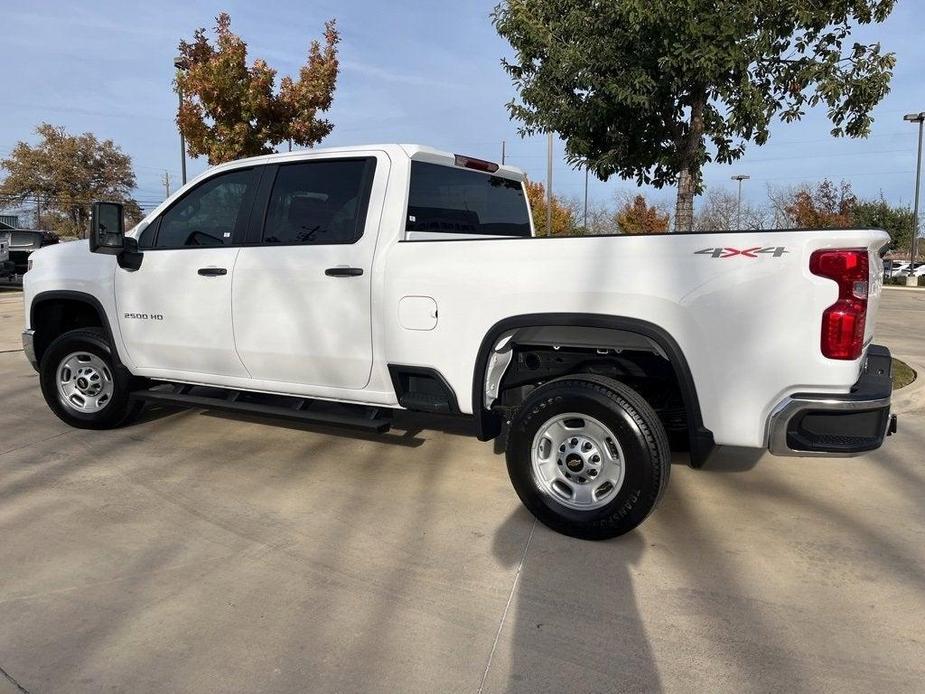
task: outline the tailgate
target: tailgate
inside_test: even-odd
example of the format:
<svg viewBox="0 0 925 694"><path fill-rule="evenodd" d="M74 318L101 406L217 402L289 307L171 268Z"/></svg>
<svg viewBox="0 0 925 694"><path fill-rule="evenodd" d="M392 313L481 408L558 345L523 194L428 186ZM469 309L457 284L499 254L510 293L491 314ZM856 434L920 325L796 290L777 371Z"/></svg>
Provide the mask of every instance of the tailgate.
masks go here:
<svg viewBox="0 0 925 694"><path fill-rule="evenodd" d="M20 252L31 252L37 250L41 247L42 237L41 232L18 230L10 232L10 250Z"/></svg>
<svg viewBox="0 0 925 694"><path fill-rule="evenodd" d="M869 284L868 311L865 328L865 354L872 340L882 292L883 282L883 264L882 253L886 250L889 239L884 240L879 236L868 244L869 267L870 269ZM878 232L884 235L885 232Z"/></svg>

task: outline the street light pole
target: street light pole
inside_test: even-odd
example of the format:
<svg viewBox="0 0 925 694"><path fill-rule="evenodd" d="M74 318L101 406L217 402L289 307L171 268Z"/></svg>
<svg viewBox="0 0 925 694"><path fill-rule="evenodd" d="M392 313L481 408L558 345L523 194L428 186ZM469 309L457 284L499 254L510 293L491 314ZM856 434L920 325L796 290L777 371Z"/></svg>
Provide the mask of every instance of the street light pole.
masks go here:
<svg viewBox="0 0 925 694"><path fill-rule="evenodd" d="M925 112L921 112L916 114L908 114L904 116L904 120L911 122L917 122L919 127L918 132L918 142L916 176L914 202L913 231L911 245L911 250L909 270L909 275L912 276L915 269L915 262L917 247L917 239L919 231L919 205L921 176L922 154L923 132L923 123L925 123Z"/></svg>
<svg viewBox="0 0 925 694"><path fill-rule="evenodd" d="M547 138L547 174L546 207L546 236L552 236L552 186L553 164L553 133L550 131Z"/></svg>
<svg viewBox="0 0 925 694"><path fill-rule="evenodd" d="M185 138L178 121L178 126L180 138L181 158L181 185L185 185L187 181ZM183 56L178 56L174 61L174 67L178 70L186 70L190 67L188 62ZM183 103L183 94L182 87L178 86L178 90L179 107L181 110ZM179 117L179 108L178 110Z"/></svg>
<svg viewBox="0 0 925 694"><path fill-rule="evenodd" d="M584 194L583 225L584 230L585 228L585 233L587 233L587 229L588 207L588 193L589 173L589 169L586 162L585 171Z"/></svg>
<svg viewBox="0 0 925 694"><path fill-rule="evenodd" d="M741 219L741 208L742 186L742 182L749 179L750 175L739 174L731 177L731 179L738 182L737 214L737 230L742 230Z"/></svg>

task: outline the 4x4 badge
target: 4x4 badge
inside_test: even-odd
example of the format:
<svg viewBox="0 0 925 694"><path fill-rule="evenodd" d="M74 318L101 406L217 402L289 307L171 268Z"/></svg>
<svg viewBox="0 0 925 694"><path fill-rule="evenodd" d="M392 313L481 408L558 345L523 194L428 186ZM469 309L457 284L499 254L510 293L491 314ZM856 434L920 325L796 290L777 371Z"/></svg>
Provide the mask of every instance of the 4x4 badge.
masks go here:
<svg viewBox="0 0 925 694"><path fill-rule="evenodd" d="M719 248L707 248L694 252L694 254L708 255L713 258L728 258L738 256L742 256L750 258L757 258L759 254L770 255L777 258L788 252L785 247L756 247L744 249L740 249L725 247Z"/></svg>

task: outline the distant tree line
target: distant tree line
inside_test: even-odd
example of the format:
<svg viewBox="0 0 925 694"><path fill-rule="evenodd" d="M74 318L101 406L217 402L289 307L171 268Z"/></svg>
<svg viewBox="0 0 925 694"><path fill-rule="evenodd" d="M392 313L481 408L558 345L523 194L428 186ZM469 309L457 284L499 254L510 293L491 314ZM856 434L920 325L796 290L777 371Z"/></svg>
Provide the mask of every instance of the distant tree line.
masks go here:
<svg viewBox="0 0 925 694"><path fill-rule="evenodd" d="M882 196L862 200L855 195L849 182L843 181L837 184L825 179L819 183L790 186L768 186L763 205L743 198L740 211L736 191L720 188L708 189L694 215L693 231L721 231L796 228L834 228L865 227L882 228L891 236L890 250L908 251L914 226L913 210L908 206L891 204ZM644 194L622 191L609 200L590 202L587 217L587 227L583 225L584 207L577 199L553 195L553 235L589 235L659 233L667 232L671 225L671 204L665 200L649 201ZM538 235L546 234L546 194L543 184L530 182L527 189Z"/></svg>

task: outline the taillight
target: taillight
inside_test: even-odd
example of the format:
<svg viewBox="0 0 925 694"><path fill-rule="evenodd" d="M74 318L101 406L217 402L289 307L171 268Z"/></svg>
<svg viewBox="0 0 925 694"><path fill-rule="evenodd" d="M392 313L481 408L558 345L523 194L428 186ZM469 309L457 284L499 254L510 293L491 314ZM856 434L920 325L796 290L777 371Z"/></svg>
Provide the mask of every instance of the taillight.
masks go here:
<svg viewBox="0 0 925 694"><path fill-rule="evenodd" d="M831 359L850 360L858 359L862 355L868 301L869 263L867 249L825 249L816 251L810 257L810 270L812 274L834 280L838 284L839 292L838 300L823 313L821 336L821 350L824 356Z"/></svg>

